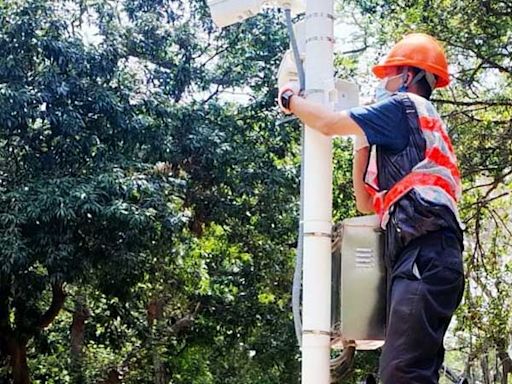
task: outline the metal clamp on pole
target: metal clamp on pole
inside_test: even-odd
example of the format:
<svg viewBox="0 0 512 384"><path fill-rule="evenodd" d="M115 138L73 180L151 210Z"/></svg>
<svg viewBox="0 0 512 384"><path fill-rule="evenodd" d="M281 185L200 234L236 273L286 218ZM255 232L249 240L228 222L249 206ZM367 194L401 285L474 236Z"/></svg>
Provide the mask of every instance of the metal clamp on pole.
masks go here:
<svg viewBox="0 0 512 384"><path fill-rule="evenodd" d="M303 224L303 230L304 236L308 236L325 237L331 239L332 235L332 226L330 222L320 221L305 221Z"/></svg>
<svg viewBox="0 0 512 384"><path fill-rule="evenodd" d="M316 335L331 336L331 332L330 331L320 330L303 330L303 335Z"/></svg>
<svg viewBox="0 0 512 384"><path fill-rule="evenodd" d="M314 13L307 14L305 18L307 20L313 18L327 18L332 20L333 21L335 20L335 16L334 15L330 13L318 12L312 12Z"/></svg>

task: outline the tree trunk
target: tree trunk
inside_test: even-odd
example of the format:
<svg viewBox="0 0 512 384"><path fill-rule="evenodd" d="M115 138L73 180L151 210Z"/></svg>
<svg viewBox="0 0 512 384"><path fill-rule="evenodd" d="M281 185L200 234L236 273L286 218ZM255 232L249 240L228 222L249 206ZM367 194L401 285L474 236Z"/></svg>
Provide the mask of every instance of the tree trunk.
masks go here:
<svg viewBox="0 0 512 384"><path fill-rule="evenodd" d="M11 372L13 379L13 384L30 384L30 379L26 353L26 347L27 341L23 340L17 340L13 338L9 340L8 346L9 360L9 364L11 368Z"/></svg>
<svg viewBox="0 0 512 384"><path fill-rule="evenodd" d="M90 312L87 307L83 303L83 298L78 298L75 304L75 310L73 313L73 319L70 331L71 346L70 350L71 354L71 370L73 383L83 383L85 380L83 369L83 351L85 328L85 322L90 316Z"/></svg>
<svg viewBox="0 0 512 384"><path fill-rule="evenodd" d="M5 317L0 320L0 333L7 345L6 347L11 373L13 384L30 384L30 375L27 360L27 342L34 336L37 331L45 328L50 325L62 308L66 297L61 284L52 284L52 300L50 305L46 311L40 318L35 320L32 329L24 331L24 336L17 336L17 331L11 328L9 322ZM25 315L25 303L20 301L19 304L22 309L16 307L16 323L21 323L26 322ZM12 308L6 307L6 300L1 300L0 304L2 311L12 310Z"/></svg>
<svg viewBox="0 0 512 384"><path fill-rule="evenodd" d="M512 374L512 359L506 351L499 351L498 353L498 357L500 360L502 369L502 373L501 384L508 384L508 377L511 372Z"/></svg>
<svg viewBox="0 0 512 384"><path fill-rule="evenodd" d="M491 377L489 368L488 364L487 355L485 355L481 357L481 364L483 383L486 384L491 384Z"/></svg>
<svg viewBox="0 0 512 384"><path fill-rule="evenodd" d="M9 335L11 331L11 328L9 320L9 314L10 310L9 303L9 295L10 293L9 286L2 282L0 277L0 368L7 365L7 361L9 356L8 345Z"/></svg>
<svg viewBox="0 0 512 384"><path fill-rule="evenodd" d="M151 341L153 360L154 384L166 384L168 381L167 374L164 363L162 362L157 344L158 325L163 316L163 302L157 298L153 298L148 304L147 313Z"/></svg>
<svg viewBox="0 0 512 384"><path fill-rule="evenodd" d="M105 379L98 382L98 384L121 384L122 382L122 376L120 372L116 369L111 369L108 373L106 378Z"/></svg>
<svg viewBox="0 0 512 384"><path fill-rule="evenodd" d="M157 384L166 384L168 381L167 375L167 371L164 364L161 360L159 354L156 349L154 349L153 354L154 377L154 383Z"/></svg>

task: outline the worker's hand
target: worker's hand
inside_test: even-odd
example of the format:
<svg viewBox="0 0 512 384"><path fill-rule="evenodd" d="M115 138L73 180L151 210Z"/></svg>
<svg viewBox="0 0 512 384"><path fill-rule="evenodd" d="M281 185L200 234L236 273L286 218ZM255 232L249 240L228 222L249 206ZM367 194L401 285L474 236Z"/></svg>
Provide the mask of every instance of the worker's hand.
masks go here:
<svg viewBox="0 0 512 384"><path fill-rule="evenodd" d="M289 100L293 97L298 97L300 89L298 82L289 82L279 89L278 98L278 103L283 113L288 114L292 113L289 108ZM289 94L293 94L294 95L290 97ZM286 104L288 105L283 105L283 103Z"/></svg>

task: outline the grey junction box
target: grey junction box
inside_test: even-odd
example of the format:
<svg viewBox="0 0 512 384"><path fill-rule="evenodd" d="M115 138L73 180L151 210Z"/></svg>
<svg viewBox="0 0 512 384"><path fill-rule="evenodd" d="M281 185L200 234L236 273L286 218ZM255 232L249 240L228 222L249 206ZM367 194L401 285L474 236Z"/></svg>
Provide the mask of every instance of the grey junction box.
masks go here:
<svg viewBox="0 0 512 384"><path fill-rule="evenodd" d="M332 324L334 328L340 330L342 338L346 340L355 341L356 348L362 350L375 349L383 345L385 334L386 312L386 270L382 254L383 248L383 235L379 225L379 220L376 215L352 218L344 220L339 229L341 236L341 245L333 248ZM332 345L336 348L342 345Z"/></svg>

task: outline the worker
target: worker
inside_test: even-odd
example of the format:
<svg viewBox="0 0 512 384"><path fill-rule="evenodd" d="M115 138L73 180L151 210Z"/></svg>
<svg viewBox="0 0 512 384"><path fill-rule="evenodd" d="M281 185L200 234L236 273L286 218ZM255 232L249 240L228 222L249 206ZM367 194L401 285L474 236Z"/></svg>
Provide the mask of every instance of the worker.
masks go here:
<svg viewBox="0 0 512 384"><path fill-rule="evenodd" d="M353 182L357 208L364 213L374 212L379 215L385 235L384 256L388 274L388 308L385 344L380 357L379 372L380 380L385 384L424 384L437 383L444 356L443 339L452 316L462 297L464 286L462 258L463 234L456 204L461 194L460 176L453 148L445 125L429 99L433 90L447 86L450 82L447 62L443 48L437 40L426 34L415 33L407 35L393 47L381 63L373 67L373 72L381 81L376 91L376 103L340 112L334 112L321 105L302 98L292 83L280 88L278 100L283 112L295 114L306 125L328 136L353 135L357 138L353 166Z"/></svg>

